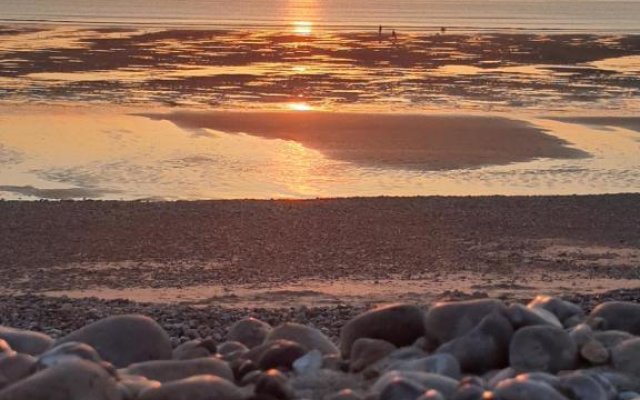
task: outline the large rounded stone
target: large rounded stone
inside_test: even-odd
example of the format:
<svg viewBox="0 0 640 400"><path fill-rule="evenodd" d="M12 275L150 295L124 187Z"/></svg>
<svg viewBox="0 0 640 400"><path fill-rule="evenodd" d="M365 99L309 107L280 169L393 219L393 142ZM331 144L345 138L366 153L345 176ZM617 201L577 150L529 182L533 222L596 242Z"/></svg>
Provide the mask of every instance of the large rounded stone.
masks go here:
<svg viewBox="0 0 640 400"><path fill-rule="evenodd" d="M575 317L581 317L584 315L584 311L577 305L563 300L559 298L543 295L539 295L526 306L529 308L537 308L547 310L555 315L561 323L565 324L568 319Z"/></svg>
<svg viewBox="0 0 640 400"><path fill-rule="evenodd" d="M628 332L635 335L640 335L640 304L627 302L607 302L597 306L591 313L588 318L589 321L600 319L604 321L604 330L618 330Z"/></svg>
<svg viewBox="0 0 640 400"><path fill-rule="evenodd" d="M362 400L362 396L353 390L351 389L344 389L328 396L325 400Z"/></svg>
<svg viewBox="0 0 640 400"><path fill-rule="evenodd" d="M556 373L559 371L572 369L576 365L578 351L575 344L567 332L563 330L549 326L543 326L539 325L526 327L521 329L516 332L510 344L509 357L511 367L520 372L538 371Z"/></svg>
<svg viewBox="0 0 640 400"><path fill-rule="evenodd" d="M0 392L0 400L120 400L121 396L118 386L114 378L100 366L89 361L79 360L68 362L49 368L11 385Z"/></svg>
<svg viewBox="0 0 640 400"><path fill-rule="evenodd" d="M147 389L141 393L138 400L243 400L243 395L239 388L227 380L216 376L206 375L203 375L167 383L159 387Z"/></svg>
<svg viewBox="0 0 640 400"><path fill-rule="evenodd" d="M542 325L550 325L561 329L563 326L556 316L552 313L543 308L533 307L526 307L521 304L513 303L507 309L506 314L515 329L518 329L525 326Z"/></svg>
<svg viewBox="0 0 640 400"><path fill-rule="evenodd" d="M390 384L397 381L405 381L418 385L423 392L431 389L436 390L447 398L450 398L456 390L458 386L458 381L454 379L440 375L435 374L411 371L392 371L386 373L379 378L370 389L371 392L379 394Z"/></svg>
<svg viewBox="0 0 640 400"><path fill-rule="evenodd" d="M4 356L8 356L14 354L15 352L5 340L0 339L0 357Z"/></svg>
<svg viewBox="0 0 640 400"><path fill-rule="evenodd" d="M338 354L339 352L338 348L334 345L328 337L318 330L307 326L295 323L285 323L273 329L267 336L265 341L286 340L292 341L300 344L308 350L319 350L323 355Z"/></svg>
<svg viewBox="0 0 640 400"><path fill-rule="evenodd" d="M155 360L171 359L172 351L169 335L153 320L147 317L139 315L125 315L106 318L95 322L71 333L57 342L59 344L75 341L85 343L93 347L105 361L112 363L117 368L125 367L133 363Z"/></svg>
<svg viewBox="0 0 640 400"><path fill-rule="evenodd" d="M368 338L384 340L398 346L406 346L410 345L417 339L425 334L424 313L418 306L400 304L387 306L374 309L361 314L346 323L341 330L340 339L340 350L343 357L346 358L350 355L352 345L358 338Z"/></svg>
<svg viewBox="0 0 640 400"><path fill-rule="evenodd" d="M245 318L234 323L230 328L227 334L227 341L236 341L242 343L250 349L263 343L272 328L268 323L259 320L255 318Z"/></svg>
<svg viewBox="0 0 640 400"><path fill-rule="evenodd" d="M52 338L45 334L31 331L23 330L0 326L0 338L8 342L12 349L20 353L24 353L35 356L39 355L51 347L54 342Z"/></svg>
<svg viewBox="0 0 640 400"><path fill-rule="evenodd" d="M276 369L271 369L261 374L257 380L256 385L254 390L256 394L265 395L269 396L275 399L285 400L293 398L294 394L287 380L286 376Z"/></svg>
<svg viewBox="0 0 640 400"><path fill-rule="evenodd" d="M417 400L425 391L423 387L414 381L398 377L398 378L391 380L381 387L378 397L379 400Z"/></svg>
<svg viewBox="0 0 640 400"><path fill-rule="evenodd" d="M567 398L548 385L538 381L529 380L509 379L499 383L494 391L495 397L501 400L568 400Z"/></svg>
<svg viewBox="0 0 640 400"><path fill-rule="evenodd" d="M97 363L103 362L98 353L90 346L84 343L74 342L68 342L54 347L42 354L38 359L37 367L40 369L48 368L55 365L72 360L85 360Z"/></svg>
<svg viewBox="0 0 640 400"><path fill-rule="evenodd" d="M292 366L295 361L307 353L306 349L299 344L300 343L284 340L278 340L274 342L270 342L271 346L264 351L257 362L258 366L263 370L276 369L280 368L288 370L292 369Z"/></svg>
<svg viewBox="0 0 640 400"><path fill-rule="evenodd" d="M600 342L594 339L592 339L580 347L580 354L583 359L587 361L593 365L601 365L605 364L609 361L610 355L609 350Z"/></svg>
<svg viewBox="0 0 640 400"><path fill-rule="evenodd" d="M607 393L597 381L588 375L577 372L560 377L559 382L560 391L569 396L570 398L580 400L604 400L608 398Z"/></svg>
<svg viewBox="0 0 640 400"><path fill-rule="evenodd" d="M360 338L353 343L349 359L349 365L350 371L356 373L361 371L372 364L388 355L396 349L394 345L386 341L378 339Z"/></svg>
<svg viewBox="0 0 640 400"><path fill-rule="evenodd" d="M217 347L211 338L205 339L196 339L185 342L175 348L172 353L172 358L176 360L182 360L200 358L209 357L217 352Z"/></svg>
<svg viewBox="0 0 640 400"><path fill-rule="evenodd" d="M218 346L217 350L220 357L227 361L234 361L241 358L250 351L243 343L232 341L228 341L223 343Z"/></svg>
<svg viewBox="0 0 640 400"><path fill-rule="evenodd" d="M27 377L32 374L35 370L36 359L34 357L27 354L17 354L19 353L8 356L0 357L0 375L5 380L4 385L0 383L0 389L4 386L14 383Z"/></svg>
<svg viewBox="0 0 640 400"><path fill-rule="evenodd" d="M193 376L204 375L211 375L232 381L234 380L233 372L227 363L221 360L212 358L201 358L185 360L161 360L144 362L130 365L128 368L121 370L124 374L144 376L148 379L158 381L163 383L173 381L185 379Z"/></svg>
<svg viewBox="0 0 640 400"><path fill-rule="evenodd" d="M640 378L640 338L634 338L625 341L619 344L612 350L611 354L612 364L618 371L632 375Z"/></svg>
<svg viewBox="0 0 640 400"><path fill-rule="evenodd" d="M621 343L627 340L634 338L634 335L623 331L610 330L608 331L593 331L593 338L603 345L607 350L611 350Z"/></svg>
<svg viewBox="0 0 640 400"><path fill-rule="evenodd" d="M498 369L508 366L509 356L509 345L513 332L512 324L500 314L494 313L487 316L473 329L466 334L456 338L444 344L437 349L436 353L448 353L455 357L460 365L462 371L472 373L482 373L492 369Z"/></svg>
<svg viewBox="0 0 640 400"><path fill-rule="evenodd" d="M449 377L455 379L459 379L461 376L461 368L456 358L450 354L446 353L441 353L416 359L400 360L393 362L386 368L388 372L393 370L402 371L416 371L437 374Z"/></svg>
<svg viewBox="0 0 640 400"><path fill-rule="evenodd" d="M506 307L502 301L491 299L437 303L429 310L426 316L426 332L427 338L433 343L432 347L436 347L453 339L466 334L476 327L484 317L493 313L499 313L504 314L506 311Z"/></svg>

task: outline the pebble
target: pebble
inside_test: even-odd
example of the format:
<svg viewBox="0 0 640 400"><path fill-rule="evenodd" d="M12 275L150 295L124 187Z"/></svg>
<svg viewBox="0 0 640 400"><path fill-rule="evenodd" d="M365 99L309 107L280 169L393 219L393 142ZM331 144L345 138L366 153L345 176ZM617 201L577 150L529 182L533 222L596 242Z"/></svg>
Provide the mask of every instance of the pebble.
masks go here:
<svg viewBox="0 0 640 400"><path fill-rule="evenodd" d="M365 338L359 338L352 344L349 360L349 367L350 371L356 373L362 371L369 366L378 361L386 357L396 349L396 346L384 340Z"/></svg>
<svg viewBox="0 0 640 400"><path fill-rule="evenodd" d="M226 336L228 341L234 341L239 342L251 349L263 343L272 328L269 324L258 319L254 318L244 318L234 323L230 328Z"/></svg>
<svg viewBox="0 0 640 400"><path fill-rule="evenodd" d="M477 326L465 334L454 339L442 345L437 349L436 353L446 353L450 354L456 358L463 372L478 373L483 373L491 369L505 368L509 364L509 346L513 331L511 323L499 313L492 313L483 318Z"/></svg>
<svg viewBox="0 0 640 400"><path fill-rule="evenodd" d="M121 400L121 394L115 379L103 368L95 363L83 360L77 360L55 365L54 367L43 370L11 385L0 391L0 400Z"/></svg>
<svg viewBox="0 0 640 400"><path fill-rule="evenodd" d="M293 399L294 395L293 392L288 383L287 377L275 368L262 373L256 382L255 389L255 393L258 394L267 395L276 399L283 400Z"/></svg>
<svg viewBox="0 0 640 400"><path fill-rule="evenodd" d="M38 357L37 362L37 368L40 369L48 368L58 364L72 360L84 360L96 363L101 363L102 359L95 349L85 343L73 342L68 342L54 347Z"/></svg>
<svg viewBox="0 0 640 400"><path fill-rule="evenodd" d="M589 316L589 320L599 319L605 322L604 330L618 330L627 332L636 335L640 335L640 304L625 302L606 302L595 307Z"/></svg>
<svg viewBox="0 0 640 400"><path fill-rule="evenodd" d="M500 383L495 390L495 398L502 400L568 400L567 398L551 387L543 382L532 380L509 379Z"/></svg>
<svg viewBox="0 0 640 400"><path fill-rule="evenodd" d="M613 349L611 353L612 364L616 370L637 377L640 381L640 338L633 338L620 343L615 347Z"/></svg>
<svg viewBox="0 0 640 400"><path fill-rule="evenodd" d="M570 370L576 365L578 351L575 344L567 332L561 329L549 326L539 326L530 326L519 329L515 334L510 344L509 359L511 367L520 372L537 371L556 373L562 370Z"/></svg>
<svg viewBox="0 0 640 400"><path fill-rule="evenodd" d="M428 339L432 342L432 347L436 347L451 340L464 335L473 329L488 315L494 313L505 314L507 309L504 303L498 300L492 299L481 299L456 302L447 302L435 304L428 312L426 316L426 324L427 328L426 335Z"/></svg>
<svg viewBox="0 0 640 400"><path fill-rule="evenodd" d="M299 344L308 350L318 350L324 355L338 354L339 350L328 337L318 330L298 323L285 323L274 328L267 336L265 340L268 342L278 340L287 340L295 342Z"/></svg>
<svg viewBox="0 0 640 400"><path fill-rule="evenodd" d="M208 375L200 375L163 384L159 387L155 387L144 390L139 396L139 400L243 400L244 397L242 391L236 386L227 380L216 376Z"/></svg>
<svg viewBox="0 0 640 400"><path fill-rule="evenodd" d="M572 304L558 298L540 297L526 306L512 304L507 306L498 299L440 303L425 313L419 306L393 305L361 313L345 323L341 332L342 342L335 343L313 324L280 323L278 319L269 319L276 327L255 319L238 319L235 314L227 317L226 321L236 321L225 342L218 344L224 337L194 317L181 322L179 313L173 316L170 323L184 335L189 329L214 337L178 340L172 348L169 336L153 319L135 315L106 318L77 329L35 357L15 351L7 341L0 339L0 400L289 400L298 399L321 400L538 400L613 400L632 399L640 389L640 337L635 336L633 327L614 322L617 330L610 329L612 317L601 311L595 311L586 319ZM256 327L259 338L250 343L231 340L247 331ZM290 315L315 315L312 310L299 308ZM21 338L35 338L27 331L19 331ZM616 305L625 310L636 308ZM94 315L107 315L101 310ZM451 330L445 335L443 326Z"/></svg>
<svg viewBox="0 0 640 400"><path fill-rule="evenodd" d="M35 370L36 359L32 356L27 354L19 354L18 353L8 356L0 357L0 376L4 379L0 384L0 389L11 384L19 381L31 375Z"/></svg>
<svg viewBox="0 0 640 400"><path fill-rule="evenodd" d="M543 309L554 314L561 323L566 324L568 320L574 318L581 319L584 315L584 311L577 305L559 298L545 295L538 295L527 306L528 308L535 309Z"/></svg>
<svg viewBox="0 0 640 400"><path fill-rule="evenodd" d="M262 370L277 369L291 370L294 362L299 358L303 356L307 353L307 350L299 344L300 343L284 340L277 340L277 341L269 343L269 347L263 352L257 362L258 365Z"/></svg>
<svg viewBox="0 0 640 400"><path fill-rule="evenodd" d="M217 349L215 342L210 337L205 339L194 339L181 344L174 348L172 354L172 359L177 360L182 360L200 358L208 357L216 353Z"/></svg>
<svg viewBox="0 0 640 400"><path fill-rule="evenodd" d="M37 332L23 330L2 326L0 326L0 339L4 340L9 344L11 348L17 352L36 356L44 352L51 347L54 341L52 338L45 334Z"/></svg>
<svg viewBox="0 0 640 400"><path fill-rule="evenodd" d="M413 371L390 371L380 377L369 390L373 393L382 393L388 385L393 385L394 382L403 381L417 385L421 390L420 394L427 390L433 389L438 391L448 398L453 395L459 384L457 380L440 375ZM409 387L403 384L403 387L407 388Z"/></svg>
<svg viewBox="0 0 640 400"><path fill-rule="evenodd" d="M513 303L507 309L506 314L515 329L517 329L525 326L542 325L550 325L559 328L563 328L562 324L554 314L547 310L541 307L527 307L521 304Z"/></svg>
<svg viewBox="0 0 640 400"><path fill-rule="evenodd" d="M93 347L105 361L112 363L117 368L125 367L133 363L155 360L172 359L172 350L170 340L166 332L153 319L140 315L127 315L110 317L97 321L71 333L58 341L57 345L69 342L78 342L85 343Z"/></svg>
<svg viewBox="0 0 640 400"><path fill-rule="evenodd" d="M249 352L249 348L240 342L234 341L229 341L222 343L217 347L217 351L221 358L227 361L233 361L240 358Z"/></svg>
<svg viewBox="0 0 640 400"><path fill-rule="evenodd" d="M219 377L230 381L234 381L234 375L229 365L224 361L211 357L207 358L202 358L186 360L156 360L133 364L120 372L130 375L135 375L142 376L148 379L158 381L163 383L173 381L184 379L196 375L210 375Z"/></svg>
<svg viewBox="0 0 640 400"><path fill-rule="evenodd" d="M399 304L381 307L368 311L357 316L346 323L343 327L340 334L340 351L343 357L349 357L353 343L358 339L363 338L382 339L399 347L411 345L417 339L425 335L425 325L424 312L419 307L411 305Z"/></svg>

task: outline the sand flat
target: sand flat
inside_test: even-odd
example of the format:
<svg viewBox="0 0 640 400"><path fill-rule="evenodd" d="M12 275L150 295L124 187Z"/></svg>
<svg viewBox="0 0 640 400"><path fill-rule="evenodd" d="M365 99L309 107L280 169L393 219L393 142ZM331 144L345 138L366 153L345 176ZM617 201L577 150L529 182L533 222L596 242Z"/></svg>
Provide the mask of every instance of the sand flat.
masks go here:
<svg viewBox="0 0 640 400"><path fill-rule="evenodd" d="M229 111L207 112L193 112L179 111L168 114L145 114L151 118L169 120L184 128L195 129L205 128L230 133L245 133L265 138L291 140L321 152L332 158L371 166L421 170L436 170L470 168L527 161L537 158L581 158L589 156L585 152L569 147L567 143L526 122L499 117L464 115L445 115L345 113L307 111L303 112L233 112Z"/></svg>

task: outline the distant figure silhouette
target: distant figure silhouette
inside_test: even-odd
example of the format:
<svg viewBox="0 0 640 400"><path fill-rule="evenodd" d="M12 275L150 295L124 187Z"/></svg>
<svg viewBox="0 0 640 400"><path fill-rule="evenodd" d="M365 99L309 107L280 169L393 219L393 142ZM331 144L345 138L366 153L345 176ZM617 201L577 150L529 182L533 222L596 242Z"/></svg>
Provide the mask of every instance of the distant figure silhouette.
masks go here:
<svg viewBox="0 0 640 400"><path fill-rule="evenodd" d="M383 28L381 24L379 27L378 33L379 33L378 39L379 37L379 42L383 41L382 40L382 34Z"/></svg>
<svg viewBox="0 0 640 400"><path fill-rule="evenodd" d="M397 35L395 30L392 30L392 39L394 43L397 41Z"/></svg>
<svg viewBox="0 0 640 400"><path fill-rule="evenodd" d="M441 30L441 32L443 35L446 31L446 27L441 27L440 32Z"/></svg>

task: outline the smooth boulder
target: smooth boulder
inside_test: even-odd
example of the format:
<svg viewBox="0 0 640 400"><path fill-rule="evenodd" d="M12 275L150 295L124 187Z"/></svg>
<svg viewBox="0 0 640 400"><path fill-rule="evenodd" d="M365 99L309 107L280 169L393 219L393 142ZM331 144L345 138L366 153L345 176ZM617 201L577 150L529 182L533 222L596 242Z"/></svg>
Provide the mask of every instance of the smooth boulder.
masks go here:
<svg viewBox="0 0 640 400"><path fill-rule="evenodd" d="M553 388L542 382L533 380L509 379L499 383L494 391L495 397L501 400L569 400Z"/></svg>
<svg viewBox="0 0 640 400"><path fill-rule="evenodd" d="M393 385L393 382L400 381L405 381L419 386L422 392L433 389L436 390L448 398L455 392L458 386L458 381L451 378L436 374L411 371L391 371L381 376L373 385L370 389L370 392L376 394L382 393L388 385Z"/></svg>
<svg viewBox="0 0 640 400"><path fill-rule="evenodd" d="M562 370L568 370L573 368L577 362L578 349L568 333L561 329L549 326L539 325L520 328L515 334L510 344L509 355L510 364L516 371L521 372L539 371L544 372L556 373Z"/></svg>
<svg viewBox="0 0 640 400"><path fill-rule="evenodd" d="M128 368L121 370L125 374L142 376L150 380L158 381L162 383L184 379L194 376L203 375L213 375L231 381L235 379L232 371L228 364L221 360L211 357L207 358L202 358L183 360L161 360L144 362L130 365Z"/></svg>
<svg viewBox="0 0 640 400"><path fill-rule="evenodd" d="M527 306L528 308L535 309L533 308L543 309L554 314L563 325L567 323L570 319L575 318L581 319L584 315L584 311L577 305L559 298L545 295L537 295Z"/></svg>
<svg viewBox="0 0 640 400"><path fill-rule="evenodd" d="M494 313L504 314L506 311L506 306L502 301L491 299L481 299L465 301L436 303L426 314L426 335L431 343L431 347L435 348L455 338L465 335L473 329L488 315Z"/></svg>
<svg viewBox="0 0 640 400"><path fill-rule="evenodd" d="M295 323L285 323L274 328L267 336L265 341L286 340L292 341L300 344L308 350L318 350L324 355L338 354L339 350L328 337L318 330L307 326Z"/></svg>
<svg viewBox="0 0 640 400"><path fill-rule="evenodd" d="M8 356L0 357L0 377L4 378L4 382L0 384L0 389L25 378L32 374L35 370L36 359L31 355L18 353Z"/></svg>
<svg viewBox="0 0 640 400"><path fill-rule="evenodd" d="M619 371L636 377L640 380L640 337L636 337L625 341L617 345L611 352L611 358L614 368Z"/></svg>
<svg viewBox="0 0 640 400"><path fill-rule="evenodd" d="M150 388L142 392L139 397L139 400L243 400L243 395L239 388L227 380L219 377L208 375L201 375L181 380L170 382L158 387Z"/></svg>
<svg viewBox="0 0 640 400"><path fill-rule="evenodd" d="M417 339L425 335L425 327L424 312L417 306L402 304L398 304L378 308L368 311L357 316L349 321L342 327L340 335L340 352L345 359L350 355L352 345L357 339L361 338L382 339L399 347L411 345Z"/></svg>
<svg viewBox="0 0 640 400"><path fill-rule="evenodd" d="M518 329L525 326L542 325L550 325L559 328L563 328L562 324L554 314L544 308L532 307L526 307L521 304L515 303L508 306L506 313L514 328Z"/></svg>
<svg viewBox="0 0 640 400"><path fill-rule="evenodd" d="M0 326L0 339L4 340L17 352L36 356L44 352L51 347L54 342L52 338L45 334L26 330L15 329L10 327Z"/></svg>
<svg viewBox="0 0 640 400"><path fill-rule="evenodd" d="M588 318L589 321L600 320L604 321L604 330L615 330L624 331L636 335L640 335L640 304L627 302L606 302L601 304L594 308Z"/></svg>
<svg viewBox="0 0 640 400"><path fill-rule="evenodd" d="M207 338L205 339L194 339L181 344L174 349L173 348L172 357L175 360L182 360L200 358L208 357L216 353L217 347L211 338Z"/></svg>
<svg viewBox="0 0 640 400"><path fill-rule="evenodd" d="M97 364L83 360L77 360L60 364L37 373L9 386L0 392L0 400L121 400L121 395L116 380L103 368Z"/></svg>
<svg viewBox="0 0 640 400"><path fill-rule="evenodd" d="M394 345L386 341L378 339L360 338L353 343L349 358L349 367L350 371L355 373L359 372L388 355L396 349Z"/></svg>
<svg viewBox="0 0 640 400"><path fill-rule="evenodd" d="M236 341L242 343L250 349L259 345L262 344L269 333L272 329L271 325L255 318L245 318L234 323L230 328L227 334L227 341Z"/></svg>
<svg viewBox="0 0 640 400"><path fill-rule="evenodd" d="M95 322L71 333L57 342L59 344L70 342L78 342L85 343L93 347L105 361L112 363L117 368L125 367L131 364L146 361L172 359L172 349L169 336L153 319L140 315L124 315L105 318Z"/></svg>
<svg viewBox="0 0 640 400"><path fill-rule="evenodd" d="M472 373L482 373L492 369L499 369L508 366L509 358L509 346L513 331L511 323L503 316L497 313L493 313L485 317L476 327L466 334L456 338L442 345L437 349L436 353L447 353L456 358L461 367L462 371Z"/></svg>

